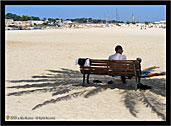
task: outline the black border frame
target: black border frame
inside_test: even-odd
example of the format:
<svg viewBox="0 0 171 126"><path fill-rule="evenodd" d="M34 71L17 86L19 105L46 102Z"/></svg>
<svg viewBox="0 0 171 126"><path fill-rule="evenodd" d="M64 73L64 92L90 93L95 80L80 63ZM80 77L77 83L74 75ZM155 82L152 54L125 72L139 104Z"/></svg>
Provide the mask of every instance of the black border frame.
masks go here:
<svg viewBox="0 0 171 126"><path fill-rule="evenodd" d="M92 126L101 125L107 124L105 125L118 125L116 126L123 125L152 125L150 126L155 125L155 126L160 125L170 125L170 90L169 92L170 86L170 47L170 19L170 1L115 1L109 0L111 1L40 1L2 1L1 4L1 53L1 57L3 62L1 64L1 69L2 73L1 75L2 77L1 82L2 86L1 88L2 96L1 94L2 103L4 103L4 104L1 104L1 110L2 112L1 121L3 125L27 125L25 124L34 125L55 125L53 124L59 125L59 124L64 126L67 125L88 125ZM166 5L166 55L166 59L167 65L166 63L167 68L166 73L167 73L166 78L167 83L166 87L166 111L167 109L166 116L166 121L31 121L5 121L5 73L5 19L5 5ZM3 73L4 76L2 76Z"/></svg>

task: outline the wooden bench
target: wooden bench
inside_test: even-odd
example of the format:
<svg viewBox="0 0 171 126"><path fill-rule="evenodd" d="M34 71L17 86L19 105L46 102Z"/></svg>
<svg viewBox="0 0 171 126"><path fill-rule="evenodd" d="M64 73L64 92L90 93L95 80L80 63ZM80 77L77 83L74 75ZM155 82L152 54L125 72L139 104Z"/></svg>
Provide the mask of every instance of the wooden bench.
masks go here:
<svg viewBox="0 0 171 126"><path fill-rule="evenodd" d="M83 87L85 83L85 76L87 73L87 82L89 85L89 78L90 74L102 75L117 76L123 76L130 77L135 76L136 78L136 82L140 83L141 67L140 61L136 60L106 60L94 59L90 59L91 64L89 65L91 66L80 66L80 70L83 75Z"/></svg>

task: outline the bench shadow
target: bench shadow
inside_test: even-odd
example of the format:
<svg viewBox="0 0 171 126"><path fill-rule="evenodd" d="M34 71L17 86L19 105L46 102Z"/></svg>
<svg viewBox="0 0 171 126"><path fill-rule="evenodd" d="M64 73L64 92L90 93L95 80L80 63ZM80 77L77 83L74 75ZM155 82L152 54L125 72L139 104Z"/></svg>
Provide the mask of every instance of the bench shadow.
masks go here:
<svg viewBox="0 0 171 126"><path fill-rule="evenodd" d="M160 117L164 120L165 120L165 114L163 109L166 105L161 102L159 98L156 97L156 95L160 95L161 96L166 97L166 93L165 89L166 81L165 79L142 79L142 83L145 84L147 83L148 85L152 86L152 89L147 91L135 91L135 87L133 86L127 86L124 84L118 82L114 82L114 84L107 84L108 81L112 79L112 77L107 76L90 75L90 84L86 84L85 86L82 86L82 75L80 71L62 68L60 69L62 70L47 70L48 73L44 75L40 75L32 76L32 79L26 80L7 80L8 83L15 83L19 85L13 86L9 86L6 88L11 89L11 88L18 89L23 89L23 91L17 91L8 93L7 96L21 96L26 94L37 93L44 93L48 92L52 93L52 99L47 100L42 103L40 103L35 106L33 106L32 110L35 110L46 105L53 103L58 103L56 102L71 100L78 97L88 98L99 93L104 91L107 89L122 89L123 99L126 108L128 108L131 114L135 117L137 116L138 111L136 107L137 102L142 102L146 107L150 107L153 112L154 112ZM93 79L100 80L104 83L93 83ZM131 80L127 83L135 85L135 80Z"/></svg>

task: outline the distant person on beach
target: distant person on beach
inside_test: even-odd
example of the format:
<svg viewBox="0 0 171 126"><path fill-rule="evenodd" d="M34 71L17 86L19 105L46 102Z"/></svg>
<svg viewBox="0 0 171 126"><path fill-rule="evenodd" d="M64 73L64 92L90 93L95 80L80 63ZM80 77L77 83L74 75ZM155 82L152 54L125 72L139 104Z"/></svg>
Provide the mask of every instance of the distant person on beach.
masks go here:
<svg viewBox="0 0 171 126"><path fill-rule="evenodd" d="M126 60L126 56L121 54L123 53L123 49L122 46L118 45L115 47L115 49L116 53L112 55L110 55L108 59L111 60ZM126 82L125 76L121 76L121 79L123 83L127 83ZM112 81L111 82L112 84ZM110 82L109 81L109 83L110 83Z"/></svg>

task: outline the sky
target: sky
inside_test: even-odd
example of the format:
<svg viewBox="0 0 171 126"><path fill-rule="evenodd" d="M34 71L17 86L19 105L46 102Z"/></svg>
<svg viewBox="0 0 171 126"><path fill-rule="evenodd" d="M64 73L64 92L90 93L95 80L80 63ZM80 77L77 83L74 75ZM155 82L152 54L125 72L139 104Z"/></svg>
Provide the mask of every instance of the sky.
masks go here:
<svg viewBox="0 0 171 126"><path fill-rule="evenodd" d="M166 20L166 6L164 5L6 5L5 8L5 14L10 13L16 14L21 16L23 15L39 17L40 19L47 18L59 18L63 19L84 18L102 19L109 20L117 20L126 22L127 21L132 21L132 14L134 14L135 21L143 22L146 21L154 22L157 21L161 21Z"/></svg>

